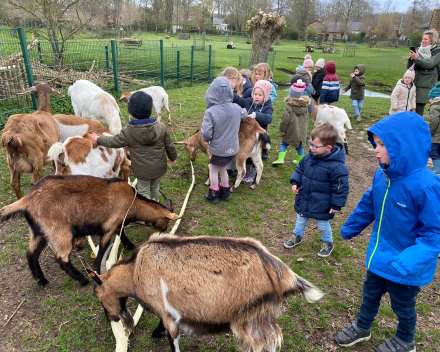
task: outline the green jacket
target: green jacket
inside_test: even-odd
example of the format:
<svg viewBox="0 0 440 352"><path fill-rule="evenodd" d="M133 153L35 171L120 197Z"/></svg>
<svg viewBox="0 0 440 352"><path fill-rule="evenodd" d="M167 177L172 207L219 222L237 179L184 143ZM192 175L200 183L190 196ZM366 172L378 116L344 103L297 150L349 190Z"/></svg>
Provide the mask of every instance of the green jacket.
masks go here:
<svg viewBox="0 0 440 352"><path fill-rule="evenodd" d="M430 117L430 131L432 140L430 141L433 143L440 143L440 97L436 98L430 107L429 111Z"/></svg>
<svg viewBox="0 0 440 352"><path fill-rule="evenodd" d="M161 121L156 121L152 123L136 125L128 125L121 130L120 134L116 135L112 137L108 136L100 136L96 142L101 145L112 148L128 146L130 154L131 166L135 177L141 179L151 179L163 176L167 170L167 155L170 160L176 160L177 154L174 144L166 127Z"/></svg>
<svg viewBox="0 0 440 352"><path fill-rule="evenodd" d="M307 96L302 96L301 99L287 96L284 100L286 104L284 110L281 121L279 131L286 133L282 137L284 142L296 148L299 148L301 141L304 148L306 147L307 137L307 128L309 119L308 106L312 100Z"/></svg>
<svg viewBox="0 0 440 352"><path fill-rule="evenodd" d="M422 103L424 104L429 103L428 95L431 89L436 85L438 78L437 71L437 67L440 63L440 53L439 53L427 59L423 59L419 56L417 60L413 60L409 59L407 64L407 68L408 68L415 64L415 77L414 84L416 87L416 103ZM438 44L431 49L431 53L435 51L440 49Z"/></svg>
<svg viewBox="0 0 440 352"><path fill-rule="evenodd" d="M356 76L352 77L349 83L343 90L347 91L351 89L350 95L350 99L353 100L363 100L364 98L365 84L365 77L364 75L366 70L365 65L361 64L358 65L354 68L358 68L360 73Z"/></svg>

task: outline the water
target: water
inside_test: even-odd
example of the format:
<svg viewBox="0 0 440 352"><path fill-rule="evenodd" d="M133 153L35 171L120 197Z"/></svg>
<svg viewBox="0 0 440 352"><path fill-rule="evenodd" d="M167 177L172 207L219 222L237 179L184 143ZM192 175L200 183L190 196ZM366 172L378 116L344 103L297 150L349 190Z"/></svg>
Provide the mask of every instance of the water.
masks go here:
<svg viewBox="0 0 440 352"><path fill-rule="evenodd" d="M387 98L390 99L392 95L376 92L368 90L365 90L364 92L364 96L367 97L383 98ZM350 90L347 92L343 94L342 91L342 87L340 90L340 95L349 96L350 94ZM289 91L290 87L287 89L285 89L285 91Z"/></svg>

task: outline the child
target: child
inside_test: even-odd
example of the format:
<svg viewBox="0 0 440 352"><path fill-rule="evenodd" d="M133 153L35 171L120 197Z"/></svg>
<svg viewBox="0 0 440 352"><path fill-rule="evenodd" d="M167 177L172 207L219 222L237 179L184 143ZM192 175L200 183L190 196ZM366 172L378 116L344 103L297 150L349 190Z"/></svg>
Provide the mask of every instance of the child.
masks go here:
<svg viewBox="0 0 440 352"><path fill-rule="evenodd" d="M414 338L417 316L415 308L415 298L420 291L420 287L429 283L433 279L437 264L437 257L440 252L440 213L437 208L440 201L440 178L426 168L431 146L431 137L428 126L422 117L412 112L402 112L386 117L368 129L368 138L374 149L380 167L375 173L372 186L363 196L357 206L341 229L341 236L345 239L350 239L358 235L374 220L373 230L367 251L366 264L367 270L363 288L363 298L357 320L337 334L335 338L340 346L351 346L361 341L371 339L371 327L379 308L382 296L387 292L390 294L391 306L399 321L396 334L374 350L380 352L397 351L401 352L416 351Z"/></svg>
<svg viewBox="0 0 440 352"><path fill-rule="evenodd" d="M310 80L309 78L308 80L309 83L302 78L308 78L310 77L307 75L296 74L291 77L290 83L292 84L292 85L289 90L289 96L293 97L293 92L292 88L294 83L295 83L300 79L305 82L306 82L306 88L304 89L303 96L306 96L310 98L310 103L308 107L308 113L312 113L313 109L313 104L311 100L314 90Z"/></svg>
<svg viewBox="0 0 440 352"><path fill-rule="evenodd" d="M311 84L312 78L312 76L310 72L302 66L301 65L298 65L297 69L296 67L296 74L294 75L300 75L303 81L307 83L305 84Z"/></svg>
<svg viewBox="0 0 440 352"><path fill-rule="evenodd" d="M277 98L277 94L276 90L278 86L275 82L274 83L272 71L270 70L270 66L266 63L260 63L255 66L255 67L253 71L253 78L255 83L259 81L260 80L265 80L269 81L272 85L271 91L270 94L270 98L272 105L274 104Z"/></svg>
<svg viewBox="0 0 440 352"><path fill-rule="evenodd" d="M311 55L307 54L304 59L303 66L306 69L310 76L311 79L312 77L312 70L314 66L313 59L312 61Z"/></svg>
<svg viewBox="0 0 440 352"><path fill-rule="evenodd" d="M322 86L325 75L324 68L325 63L324 59L320 58L316 63L315 66L315 70L312 79L312 85L314 89L314 93L312 94L312 98L318 103L320 95L321 95Z"/></svg>
<svg viewBox="0 0 440 352"><path fill-rule="evenodd" d="M327 122L316 127L312 130L309 143L310 151L300 162L290 179L293 193L297 195L294 208L297 213L297 220L293 237L284 243L285 248L292 248L301 243L307 223L310 218L316 219L317 228L322 232L322 246L317 256L328 257L334 248L332 237L332 232L329 222L345 205L349 191L348 170L345 164L345 153L342 145L338 141L338 131Z"/></svg>
<svg viewBox="0 0 440 352"><path fill-rule="evenodd" d="M361 121L361 115L362 106L364 101L365 79L364 72L365 74L365 65L360 64L354 67L354 72L350 74L351 79L347 87L341 92L344 93L350 89L351 89L350 98L352 101L352 105L354 110L356 121Z"/></svg>
<svg viewBox="0 0 440 352"><path fill-rule="evenodd" d="M237 69L233 67L227 67L221 74L222 77L226 77L228 80L230 84L233 91L237 93L240 97L244 97L244 83L243 76L239 73Z"/></svg>
<svg viewBox="0 0 440 352"><path fill-rule="evenodd" d="M243 79L243 93L242 97L244 98L248 98L252 96L253 85L251 80L250 79L251 75L252 77L252 73L250 70L242 69L238 72L242 75Z"/></svg>
<svg viewBox="0 0 440 352"><path fill-rule="evenodd" d="M128 146L130 153L131 167L134 175L138 180L138 192L147 198L159 201L159 189L161 178L167 171L167 156L172 164L176 164L177 153L174 144L166 127L162 122L150 117L153 103L151 96L142 91L137 91L131 97L127 104L128 111L130 115L131 120L127 126L123 128L119 134L114 136L98 136L95 134L89 134L89 137L94 140L100 145L112 148L118 148Z"/></svg>
<svg viewBox="0 0 440 352"><path fill-rule="evenodd" d="M230 200L229 192L230 190L228 173L226 167L233 159L239 148L238 133L241 121L245 120L247 116L246 110L239 107L231 102L234 94L227 78L223 77L218 77L210 85L206 93L206 100L208 108L205 112L202 125L201 132L202 137L205 142L209 142L210 164L210 185L208 194L204 194L204 199L213 204L218 204L219 200L228 201ZM218 175L219 171L221 178L220 188L218 181Z"/></svg>
<svg viewBox="0 0 440 352"><path fill-rule="evenodd" d="M329 61L324 65L325 76L323 81L321 94L320 99L320 103L322 104L324 103L330 105L334 102L337 102L339 99L339 88L340 90L339 80L338 76L335 74L336 70L336 66L333 61Z"/></svg>
<svg viewBox="0 0 440 352"><path fill-rule="evenodd" d="M415 73L413 67L409 68L404 75L403 79L398 81L392 93L391 98L391 106L389 114L393 114L398 112L407 111L414 111L416 107L416 88L413 82L415 78Z"/></svg>
<svg viewBox="0 0 440 352"><path fill-rule="evenodd" d="M429 111L430 116L430 120L431 144L431 151L430 156L433 162L433 173L440 175L440 83L437 83L435 87L430 91L429 96L431 105Z"/></svg>
<svg viewBox="0 0 440 352"><path fill-rule="evenodd" d="M290 89L289 96L285 98L285 106L280 125L280 130L283 140L281 143L278 160L274 161L272 165L283 164L287 148L290 144L296 148L298 155L296 162L297 165L304 155L303 145L306 141L307 137L307 129L309 117L308 109L307 109L311 101L309 97L302 95L307 85L299 78Z"/></svg>

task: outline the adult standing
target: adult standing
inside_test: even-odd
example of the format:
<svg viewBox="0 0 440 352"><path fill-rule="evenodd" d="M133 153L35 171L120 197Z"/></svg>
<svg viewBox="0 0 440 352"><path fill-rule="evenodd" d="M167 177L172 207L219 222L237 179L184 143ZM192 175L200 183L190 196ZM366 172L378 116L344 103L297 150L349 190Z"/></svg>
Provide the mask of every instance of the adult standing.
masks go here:
<svg viewBox="0 0 440 352"><path fill-rule="evenodd" d="M416 113L423 117L425 106L429 101L428 95L430 91L436 84L438 79L437 70L437 66L440 62L440 47L438 44L438 34L436 30L428 30L423 34L421 45L416 52L410 50L410 57L407 64L407 68L410 68L414 63L415 77L414 84L416 87Z"/></svg>

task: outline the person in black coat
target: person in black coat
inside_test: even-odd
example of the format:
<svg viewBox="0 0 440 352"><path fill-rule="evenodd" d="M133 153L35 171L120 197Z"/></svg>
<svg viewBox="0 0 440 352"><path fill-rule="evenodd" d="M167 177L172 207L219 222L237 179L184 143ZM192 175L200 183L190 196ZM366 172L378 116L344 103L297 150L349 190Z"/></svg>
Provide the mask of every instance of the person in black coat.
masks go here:
<svg viewBox="0 0 440 352"><path fill-rule="evenodd" d="M312 78L312 85L314 89L314 93L312 94L312 98L318 103L321 93L323 81L325 76L325 72L324 67L325 63L324 59L320 58L318 60L315 65L315 71Z"/></svg>
<svg viewBox="0 0 440 352"><path fill-rule="evenodd" d="M348 170L345 164L345 154L342 144L337 143L338 131L327 122L316 127L311 133L309 142L310 151L299 163L290 180L292 190L296 197L294 209L297 213L297 221L293 233L293 237L284 243L285 248L292 248L301 243L307 223L310 218L316 219L317 227L322 232L322 247L317 256L326 257L330 255L334 247L332 239L332 232L329 222L345 205L349 191Z"/></svg>

